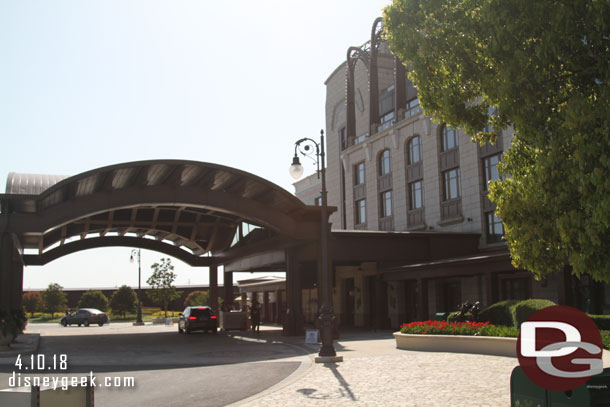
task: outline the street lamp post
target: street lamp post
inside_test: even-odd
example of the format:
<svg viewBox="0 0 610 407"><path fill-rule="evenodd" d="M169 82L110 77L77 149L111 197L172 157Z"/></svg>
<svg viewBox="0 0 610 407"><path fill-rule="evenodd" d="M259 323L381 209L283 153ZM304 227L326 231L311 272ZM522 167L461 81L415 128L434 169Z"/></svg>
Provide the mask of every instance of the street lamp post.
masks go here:
<svg viewBox="0 0 610 407"><path fill-rule="evenodd" d="M136 256L137 256L138 266L138 284L137 301L138 305L137 310L137 319L134 325L144 325L142 318L141 294L141 249L132 249L130 258L130 262L133 263Z"/></svg>
<svg viewBox="0 0 610 407"><path fill-rule="evenodd" d="M289 171L293 178L298 179L303 175L303 168L299 159L298 154L312 158L316 162L318 179L321 177L321 259L322 279L321 283L322 293L322 302L319 319L320 323L322 346L316 359L316 362L337 362L343 360L342 356L337 356L333 343L333 331L335 320L331 303L331 286L328 269L328 226L327 213L328 215L326 180L325 154L324 143L324 131L320 130L320 143L308 138L302 138L295 143L295 150L292 164Z"/></svg>

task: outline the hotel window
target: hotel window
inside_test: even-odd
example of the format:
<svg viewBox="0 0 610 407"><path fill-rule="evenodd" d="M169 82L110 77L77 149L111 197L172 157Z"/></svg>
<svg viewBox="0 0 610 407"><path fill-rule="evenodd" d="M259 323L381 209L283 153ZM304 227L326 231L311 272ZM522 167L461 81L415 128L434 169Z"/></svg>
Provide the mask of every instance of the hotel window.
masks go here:
<svg viewBox="0 0 610 407"><path fill-rule="evenodd" d="M381 202L380 211L380 218L384 218L392 216L392 194L391 190L383 192L380 195L380 204Z"/></svg>
<svg viewBox="0 0 610 407"><path fill-rule="evenodd" d="M379 120L378 133L390 127L395 123L394 110L394 102L395 86L392 84L381 92L379 100L379 109L380 115Z"/></svg>
<svg viewBox="0 0 610 407"><path fill-rule="evenodd" d="M406 104L406 109L404 113L404 118L408 118L416 115L423 111L422 110L419 103L419 100L416 96L416 98L409 100Z"/></svg>
<svg viewBox="0 0 610 407"><path fill-rule="evenodd" d="M503 225L501 220L497 216L494 212L486 212L487 236L487 243L494 243L501 242L504 231Z"/></svg>
<svg viewBox="0 0 610 407"><path fill-rule="evenodd" d="M422 160L422 151L421 140L420 136L415 136L409 141L408 146L408 164L415 164Z"/></svg>
<svg viewBox="0 0 610 407"><path fill-rule="evenodd" d="M460 168L455 168L450 170L443 172L443 177L444 191L443 200L446 201L458 198L461 196L460 173Z"/></svg>
<svg viewBox="0 0 610 407"><path fill-rule="evenodd" d="M390 150L386 149L381 154L379 158L379 175L382 176L390 173L391 171L391 161Z"/></svg>
<svg viewBox="0 0 610 407"><path fill-rule="evenodd" d="M409 184L409 194L410 198L409 209L412 210L419 209L423 207L423 183L420 179L419 181L413 182Z"/></svg>
<svg viewBox="0 0 610 407"><path fill-rule="evenodd" d="M366 223L366 199L362 199L355 202L355 223L356 225L360 225Z"/></svg>
<svg viewBox="0 0 610 407"><path fill-rule="evenodd" d="M441 152L445 152L458 147L459 146L458 139L458 134L457 130L446 126L444 126L442 130L441 145Z"/></svg>
<svg viewBox="0 0 610 407"><path fill-rule="evenodd" d="M486 190L488 189L488 185L490 181L497 180L501 179L499 172L497 168L498 163L501 161L501 154L496 154L491 156L490 156L483 159L484 173L484 182L483 189Z"/></svg>
<svg viewBox="0 0 610 407"><path fill-rule="evenodd" d="M407 194L408 205L407 206L407 227L412 230L425 227L424 201L423 180L423 167L422 138L418 135L416 135L407 141L405 153L407 164L406 170Z"/></svg>
<svg viewBox="0 0 610 407"><path fill-rule="evenodd" d="M488 114L487 114L489 117L497 115L497 109L493 108L494 107L489 107L488 110ZM493 127L489 124L488 124L484 127L483 131L486 132L492 132L494 131Z"/></svg>
<svg viewBox="0 0 610 407"><path fill-rule="evenodd" d="M361 185L365 183L365 164L366 163L362 162L357 164L354 167L354 185Z"/></svg>

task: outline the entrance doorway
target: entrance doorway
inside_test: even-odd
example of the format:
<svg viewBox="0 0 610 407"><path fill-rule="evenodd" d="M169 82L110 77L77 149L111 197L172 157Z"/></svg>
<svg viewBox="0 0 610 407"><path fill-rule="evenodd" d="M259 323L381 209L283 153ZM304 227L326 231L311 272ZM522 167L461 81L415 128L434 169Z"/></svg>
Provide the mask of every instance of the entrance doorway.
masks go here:
<svg viewBox="0 0 610 407"><path fill-rule="evenodd" d="M341 321L342 325L347 326L354 326L355 320L355 306L354 302L355 298L355 287L354 278L349 278L344 280L343 305L343 317Z"/></svg>
<svg viewBox="0 0 610 407"><path fill-rule="evenodd" d="M369 310L368 314L370 317L367 326L372 329L390 329L390 320L388 316L388 300L387 293L388 287L387 282L383 281L375 276L367 277L367 283L369 295Z"/></svg>
<svg viewBox="0 0 610 407"><path fill-rule="evenodd" d="M417 319L417 280L406 280L404 283L405 298L404 309L403 311L405 316L405 322L411 322Z"/></svg>

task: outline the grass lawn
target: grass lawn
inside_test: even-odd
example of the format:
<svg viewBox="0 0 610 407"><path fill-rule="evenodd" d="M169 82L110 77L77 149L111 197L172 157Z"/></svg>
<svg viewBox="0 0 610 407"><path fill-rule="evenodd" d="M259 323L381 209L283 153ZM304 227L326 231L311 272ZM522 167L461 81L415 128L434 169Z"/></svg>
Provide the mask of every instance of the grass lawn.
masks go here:
<svg viewBox="0 0 610 407"><path fill-rule="evenodd" d="M53 315L49 313L35 312L32 317L31 313L27 313L28 323L59 323L61 318L65 313L56 313ZM164 311L157 307L144 307L142 310L142 320L145 322L151 322L154 317L164 317L165 315ZM122 315L113 313L110 309L107 313L111 322L113 321L120 322L135 322L137 319L137 313L126 313L124 317ZM167 316L170 317L177 317L182 311L168 311Z"/></svg>

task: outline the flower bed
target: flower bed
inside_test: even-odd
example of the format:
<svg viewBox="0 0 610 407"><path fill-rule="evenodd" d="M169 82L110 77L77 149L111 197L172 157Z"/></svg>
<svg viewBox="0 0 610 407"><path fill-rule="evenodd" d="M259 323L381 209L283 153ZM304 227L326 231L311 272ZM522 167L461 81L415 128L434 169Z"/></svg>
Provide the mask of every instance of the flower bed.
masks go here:
<svg viewBox="0 0 610 407"><path fill-rule="evenodd" d="M516 357L516 342L519 332L515 327L495 326L487 322L465 322L429 321L417 321L401 325L401 331L394 334L396 340L397 348L408 350L469 353L485 354ZM601 331L604 349L610 348L610 331ZM604 353L606 358L610 357L610 353L606 349Z"/></svg>
<svg viewBox="0 0 610 407"><path fill-rule="evenodd" d="M402 324L400 332L404 334L422 334L445 335L474 335L480 332L484 327L493 326L488 323L490 322L459 322L437 321L427 320L429 321L419 321Z"/></svg>
<svg viewBox="0 0 610 407"><path fill-rule="evenodd" d="M401 331L394 334L396 340L397 348L408 350L470 353L516 357L516 337L519 333L516 329L508 327L496 327L488 322L458 322L436 321L418 321L401 325Z"/></svg>

